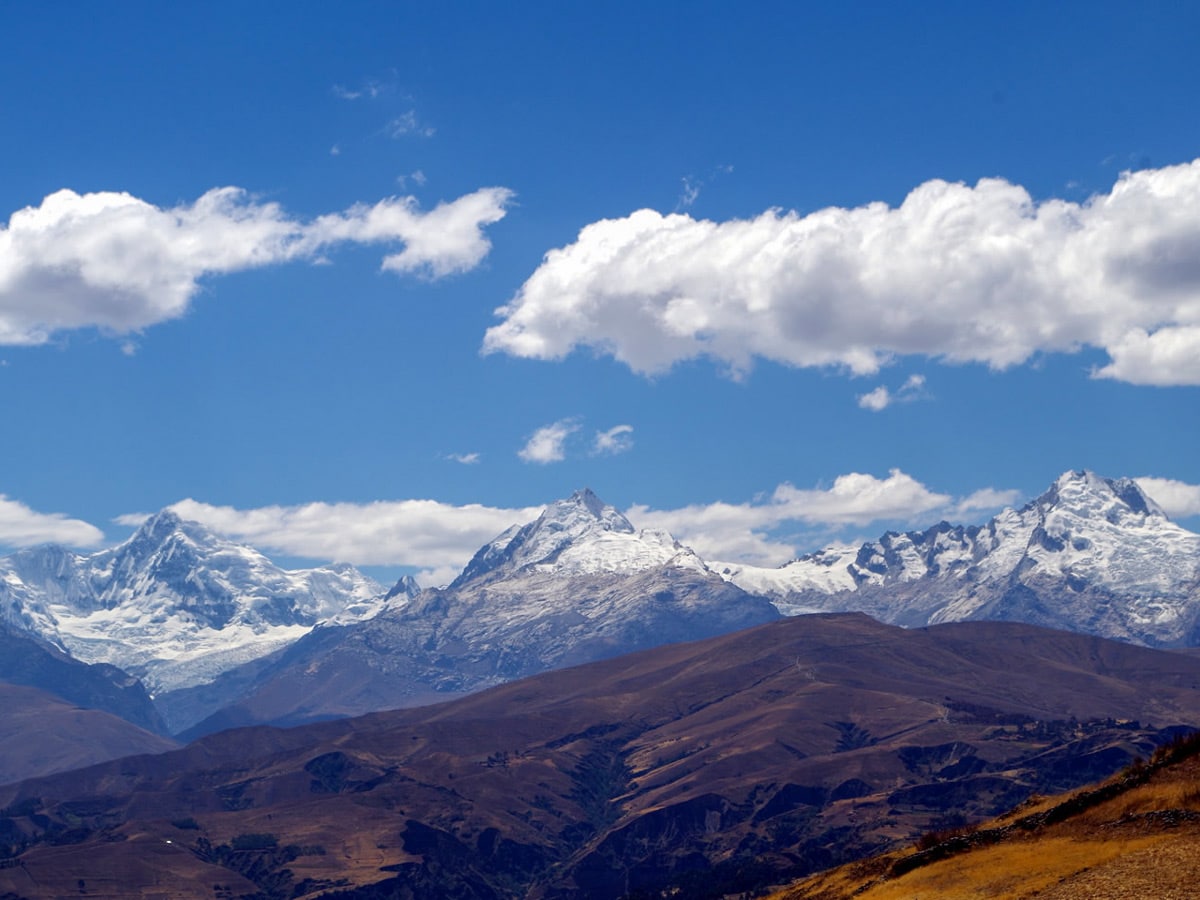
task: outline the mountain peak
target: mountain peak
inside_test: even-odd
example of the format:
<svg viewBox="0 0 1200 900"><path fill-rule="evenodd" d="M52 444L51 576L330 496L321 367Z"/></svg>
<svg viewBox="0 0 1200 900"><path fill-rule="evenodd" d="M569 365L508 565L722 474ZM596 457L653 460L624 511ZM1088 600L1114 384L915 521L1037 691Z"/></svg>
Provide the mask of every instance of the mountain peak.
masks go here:
<svg viewBox="0 0 1200 900"><path fill-rule="evenodd" d="M571 531L574 538L598 527L602 530L634 534L636 528L615 508L605 503L588 487L575 492L569 497L550 504L535 523L541 529L556 531L565 529Z"/></svg>
<svg viewBox="0 0 1200 900"><path fill-rule="evenodd" d="M175 534L179 534L195 542L202 542L214 535L202 523L185 519L169 506L148 517L137 530L129 543L148 543L154 545L160 545Z"/></svg>
<svg viewBox="0 0 1200 900"><path fill-rule="evenodd" d="M640 532L614 507L607 504L587 487L548 505L537 519L522 526L513 526L479 550L458 578L449 587L453 589L481 577L495 577L498 572L511 573L521 569L563 573L635 571L687 556L690 564L704 565L665 532Z"/></svg>
<svg viewBox="0 0 1200 900"><path fill-rule="evenodd" d="M602 517L606 505L588 486L576 491L568 498L568 502L574 503L585 508L598 518Z"/></svg>
<svg viewBox="0 0 1200 900"><path fill-rule="evenodd" d="M1069 510L1082 514L1094 514L1099 512L1112 522L1114 515L1132 515L1142 518L1153 516L1166 518L1165 514L1155 501L1147 495L1132 478L1111 479L1086 469L1077 471L1071 469L1059 476L1049 490L1033 502L1046 510L1053 509Z"/></svg>

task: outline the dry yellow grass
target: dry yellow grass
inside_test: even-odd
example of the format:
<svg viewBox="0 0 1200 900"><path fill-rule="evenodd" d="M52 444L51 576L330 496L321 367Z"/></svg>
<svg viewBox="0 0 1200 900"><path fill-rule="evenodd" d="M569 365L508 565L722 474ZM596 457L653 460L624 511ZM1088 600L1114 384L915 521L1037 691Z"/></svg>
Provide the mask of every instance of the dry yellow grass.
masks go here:
<svg viewBox="0 0 1200 900"><path fill-rule="evenodd" d="M975 846L897 875L890 874L898 861L903 872L915 855L911 848L813 876L775 895L774 900L949 900L1123 900L1132 896L1171 900L1196 897L1200 876L1200 759L1193 745L1187 756L1165 761L1143 771L1146 781L1111 782L1124 792L1102 799L1112 788L1054 798L1039 798L982 827L986 835ZM1071 814L1045 816L1054 809ZM1090 795L1095 801L1077 806Z"/></svg>
<svg viewBox="0 0 1200 900"><path fill-rule="evenodd" d="M1067 878L1106 864L1120 857L1161 842L1160 836L1131 840L1099 842L1056 839L1005 844L979 850L887 881L859 895L864 900L915 900L952 897L968 900L1016 900L1037 894Z"/></svg>

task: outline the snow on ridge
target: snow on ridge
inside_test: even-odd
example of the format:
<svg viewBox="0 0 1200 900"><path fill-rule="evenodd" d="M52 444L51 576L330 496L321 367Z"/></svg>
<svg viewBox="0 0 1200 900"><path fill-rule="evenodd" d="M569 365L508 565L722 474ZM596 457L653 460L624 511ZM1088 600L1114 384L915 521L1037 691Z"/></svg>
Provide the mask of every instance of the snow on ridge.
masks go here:
<svg viewBox="0 0 1200 900"><path fill-rule="evenodd" d="M153 693L205 682L226 669L298 640L320 621L352 622L371 617L381 608L384 588L352 567L343 565L296 570L282 570L257 550L222 538L198 523L185 520L169 509L150 517L125 543L88 555L78 555L51 545L27 549L0 560L0 604L6 621L58 645L83 662L111 662L141 678Z"/></svg>
<svg viewBox="0 0 1200 900"><path fill-rule="evenodd" d="M783 613L861 609L884 620L911 625L975 618L1032 616L1036 622L1051 614L1059 627L1075 627L1105 636L1167 646L1196 639L1200 625L1200 536L1174 524L1132 479L1108 479L1086 470L1062 474L1046 492L1018 509L1006 508L981 527L939 525L924 532L889 533L858 548L831 548L773 569L714 563L715 570L744 589L770 598ZM1020 607L1025 597L1040 596L1041 607L1025 611Z"/></svg>

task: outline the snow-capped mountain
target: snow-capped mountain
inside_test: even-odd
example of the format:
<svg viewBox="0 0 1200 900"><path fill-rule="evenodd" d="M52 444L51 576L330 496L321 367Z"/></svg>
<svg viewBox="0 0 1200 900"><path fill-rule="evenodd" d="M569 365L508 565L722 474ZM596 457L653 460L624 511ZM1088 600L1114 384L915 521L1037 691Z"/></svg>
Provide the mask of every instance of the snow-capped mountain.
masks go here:
<svg viewBox="0 0 1200 900"><path fill-rule="evenodd" d="M718 576L692 551L661 531L638 531L615 509L587 489L548 506L535 521L508 530L480 550L449 588L424 590L406 603L392 605L371 620L345 629L319 628L288 650L278 662L257 677L252 695L205 728L256 721L289 721L418 704L487 687L531 674L668 643L692 640L732 631L780 617L770 601L749 594Z"/></svg>
<svg viewBox="0 0 1200 900"><path fill-rule="evenodd" d="M1156 646L1185 646L1200 643L1200 536L1174 524L1132 479L1110 479L1086 472L1066 472L1042 495L1018 510L1007 509L982 526L953 526L944 522L920 532L892 533L857 548L832 548L772 569L714 563L712 568L748 591L770 597L784 614L815 611L861 610L889 623L912 626L971 619L1017 620Z"/></svg>
<svg viewBox="0 0 1200 900"><path fill-rule="evenodd" d="M523 526L513 526L479 550L449 589L454 590L473 582L485 581L492 582L523 574L563 577L606 574L627 574L665 566L707 572L707 566L692 550L681 544L665 531L653 530L638 531L616 508L605 504L588 488L548 506L539 518Z"/></svg>
<svg viewBox="0 0 1200 900"><path fill-rule="evenodd" d="M24 549L0 560L0 614L10 626L38 635L87 663L111 663L141 678L153 694L209 681L221 672L296 641L324 619L349 624L369 617L382 608L384 588L349 565L289 571L279 568L260 552L218 536L204 527L165 510L149 518L126 543L87 556L53 545Z"/></svg>

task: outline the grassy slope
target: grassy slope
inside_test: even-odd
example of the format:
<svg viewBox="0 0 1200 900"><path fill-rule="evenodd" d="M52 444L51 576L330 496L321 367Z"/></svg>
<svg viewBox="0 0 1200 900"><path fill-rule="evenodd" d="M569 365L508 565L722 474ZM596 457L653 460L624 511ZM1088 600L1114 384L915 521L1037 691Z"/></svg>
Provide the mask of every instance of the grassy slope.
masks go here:
<svg viewBox="0 0 1200 900"><path fill-rule="evenodd" d="M1148 766L1134 766L1100 786L1057 797L1028 802L1010 813L971 831L926 836L917 847L869 859L813 876L775 895L771 900L838 900L852 896L864 900L965 900L969 898L1063 900L1099 900L1130 897L1183 898L1195 896L1195 885L1200 883L1200 736L1159 752Z"/></svg>

